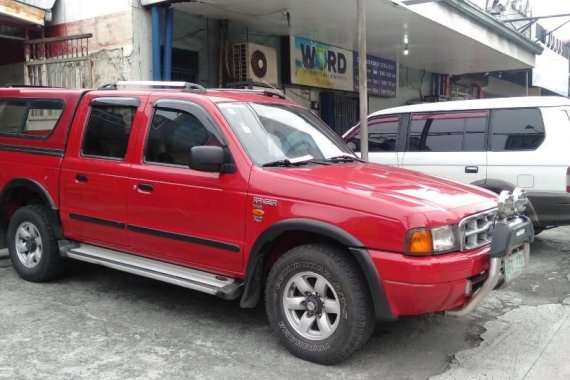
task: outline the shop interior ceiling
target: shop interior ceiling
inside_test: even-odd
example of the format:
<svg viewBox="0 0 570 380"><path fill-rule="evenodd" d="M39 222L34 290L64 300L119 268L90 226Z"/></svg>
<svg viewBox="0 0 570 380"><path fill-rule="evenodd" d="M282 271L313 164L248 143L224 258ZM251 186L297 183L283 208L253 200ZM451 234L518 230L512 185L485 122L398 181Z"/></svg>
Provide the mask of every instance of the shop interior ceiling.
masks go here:
<svg viewBox="0 0 570 380"><path fill-rule="evenodd" d="M368 54L378 56L396 61L406 66L437 73L460 74L468 72L482 72L511 69L521 69L530 67L527 63L520 61L477 40L463 35L441 24L421 16L404 6L385 0L367 1L367 44ZM357 32L356 1L304 0L203 0L205 1L180 2L173 5L176 10L204 16L215 19L226 19L240 21L254 30L256 29L268 34L300 36L351 50L358 50ZM409 56L403 56L405 34L408 35Z"/></svg>

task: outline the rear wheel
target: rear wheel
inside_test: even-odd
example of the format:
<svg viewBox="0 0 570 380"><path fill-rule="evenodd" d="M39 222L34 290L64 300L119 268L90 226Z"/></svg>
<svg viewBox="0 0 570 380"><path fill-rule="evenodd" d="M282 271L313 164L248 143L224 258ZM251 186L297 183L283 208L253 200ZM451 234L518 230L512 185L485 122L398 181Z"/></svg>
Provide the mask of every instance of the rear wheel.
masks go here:
<svg viewBox="0 0 570 380"><path fill-rule="evenodd" d="M269 320L285 346L295 355L303 359L323 364L331 364L340 362L364 345L372 333L375 323L368 288L357 265L347 252L333 246L312 244L294 248L282 256L271 269L266 285L266 308Z"/></svg>
<svg viewBox="0 0 570 380"><path fill-rule="evenodd" d="M29 205L17 210L11 218L8 229L8 245L10 258L15 269L23 279L34 282L41 282L48 281L62 274L64 264L63 259L59 254L57 240L47 207L40 205Z"/></svg>

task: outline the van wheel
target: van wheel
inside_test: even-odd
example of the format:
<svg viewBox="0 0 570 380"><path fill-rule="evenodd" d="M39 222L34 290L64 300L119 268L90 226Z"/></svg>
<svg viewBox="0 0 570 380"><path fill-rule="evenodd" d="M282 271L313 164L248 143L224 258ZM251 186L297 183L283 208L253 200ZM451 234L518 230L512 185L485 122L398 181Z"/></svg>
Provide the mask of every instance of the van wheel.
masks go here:
<svg viewBox="0 0 570 380"><path fill-rule="evenodd" d="M335 364L347 358L367 342L375 326L374 314L367 285L358 266L346 252L333 246L317 244L298 246L292 249L279 258L270 271L266 286L266 309L270 323L288 350L299 358L322 364Z"/></svg>
<svg viewBox="0 0 570 380"><path fill-rule="evenodd" d="M55 278L61 274L64 268L64 260L60 255L54 229L46 207L41 205L30 205L18 209L11 218L8 229L8 248L11 261L18 274L25 280L35 282L44 282Z"/></svg>

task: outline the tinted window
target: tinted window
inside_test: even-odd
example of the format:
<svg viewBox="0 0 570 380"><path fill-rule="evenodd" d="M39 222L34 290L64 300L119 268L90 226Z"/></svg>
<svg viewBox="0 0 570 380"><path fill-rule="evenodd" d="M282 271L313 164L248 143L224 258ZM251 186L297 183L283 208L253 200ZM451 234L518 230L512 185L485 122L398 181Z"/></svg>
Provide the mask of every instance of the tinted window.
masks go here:
<svg viewBox="0 0 570 380"><path fill-rule="evenodd" d="M492 134L492 139L491 146L493 151L534 150L541 144L544 139L544 127L541 115L539 109L512 109L508 110L497 110L493 111L491 124Z"/></svg>
<svg viewBox="0 0 570 380"><path fill-rule="evenodd" d="M23 136L44 138L50 135L51 131L54 129L63 110L63 102L59 100L45 99L46 100L32 99L12 99L10 100L0 100L0 133L13 134Z"/></svg>
<svg viewBox="0 0 570 380"><path fill-rule="evenodd" d="M396 150L396 143L399 127L400 119L398 116L392 117L377 119L373 119L369 120L368 131L369 152L392 152ZM347 142L354 151L360 152L361 148L360 144L361 138L360 131L357 134L350 138Z"/></svg>
<svg viewBox="0 0 570 380"><path fill-rule="evenodd" d="M459 113L433 114L424 114L414 115L412 118L408 143L408 151L414 151L452 152L469 151L485 151L485 133L487 118L487 112L461 112Z"/></svg>
<svg viewBox="0 0 570 380"><path fill-rule="evenodd" d="M215 136L207 130L205 126L194 116L186 112L182 112L158 109L154 114L148 137L145 155L145 161L150 162L171 164L188 166L188 162L190 149L195 146L212 145L222 146Z"/></svg>
<svg viewBox="0 0 570 380"><path fill-rule="evenodd" d="M112 106L92 106L85 134L82 151L84 155L122 159L124 158L127 150L128 142L134 116L136 109L132 107Z"/></svg>

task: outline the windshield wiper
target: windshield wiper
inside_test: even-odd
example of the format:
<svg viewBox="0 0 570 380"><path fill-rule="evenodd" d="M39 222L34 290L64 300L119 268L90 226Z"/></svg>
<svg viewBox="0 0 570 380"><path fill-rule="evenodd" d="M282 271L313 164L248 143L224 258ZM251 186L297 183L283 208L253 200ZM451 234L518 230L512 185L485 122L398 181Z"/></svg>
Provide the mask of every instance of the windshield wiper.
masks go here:
<svg viewBox="0 0 570 380"><path fill-rule="evenodd" d="M340 156L336 156L325 159L324 161L333 162L354 162L356 161L361 162L365 162L365 161L354 156L348 155L338 155Z"/></svg>
<svg viewBox="0 0 570 380"><path fill-rule="evenodd" d="M301 161L292 161L288 159L281 159L283 160L278 160L266 163L261 166L264 167L291 167L296 166L305 165L311 160Z"/></svg>
<svg viewBox="0 0 570 380"><path fill-rule="evenodd" d="M331 164L323 160L315 159L310 154L305 156L297 157L295 158L278 160L263 164L262 167L291 167L295 166L306 165L309 163L313 163L323 165L329 165Z"/></svg>
<svg viewBox="0 0 570 380"><path fill-rule="evenodd" d="M330 164L335 163L362 162L366 162L356 157L349 155L341 155L328 158L316 159L311 156L306 156L290 159L284 159L270 162L262 165L262 167L290 167L304 165L311 163L323 165L332 165Z"/></svg>

